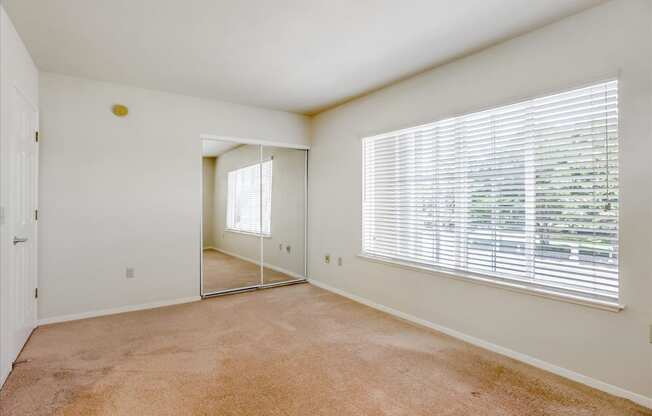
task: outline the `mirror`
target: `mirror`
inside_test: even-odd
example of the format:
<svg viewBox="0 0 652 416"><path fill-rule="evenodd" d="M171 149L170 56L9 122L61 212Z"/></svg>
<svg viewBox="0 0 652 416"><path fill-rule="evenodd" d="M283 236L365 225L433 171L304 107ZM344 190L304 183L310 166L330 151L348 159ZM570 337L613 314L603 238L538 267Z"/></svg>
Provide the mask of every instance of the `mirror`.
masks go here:
<svg viewBox="0 0 652 416"><path fill-rule="evenodd" d="M263 285L273 285L305 279L306 272L305 267L306 243L305 239L306 199L306 183L307 151L288 148L262 146L262 153L262 185L263 239L262 250L264 263L263 280Z"/></svg>
<svg viewBox="0 0 652 416"><path fill-rule="evenodd" d="M273 147L205 139L202 143L202 295L215 295L286 284L306 280L306 239L307 151L289 148Z"/></svg>
<svg viewBox="0 0 652 416"><path fill-rule="evenodd" d="M261 254L260 233L260 146L207 140L203 144L203 222L202 229L203 287L203 295L258 287L262 282L260 263Z"/></svg>

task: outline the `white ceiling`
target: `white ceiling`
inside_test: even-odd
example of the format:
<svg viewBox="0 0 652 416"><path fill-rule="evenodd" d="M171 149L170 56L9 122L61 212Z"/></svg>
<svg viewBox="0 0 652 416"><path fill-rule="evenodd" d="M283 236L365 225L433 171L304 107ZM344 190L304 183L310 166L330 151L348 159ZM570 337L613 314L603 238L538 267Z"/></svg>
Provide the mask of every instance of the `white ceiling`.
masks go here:
<svg viewBox="0 0 652 416"><path fill-rule="evenodd" d="M161 90L307 114L312 114L432 67L598 4L604 0L175 0L4 0L7 10L41 70Z"/></svg>
<svg viewBox="0 0 652 416"><path fill-rule="evenodd" d="M220 155L236 147L240 146L240 143L211 140L202 140L202 157L215 157Z"/></svg>

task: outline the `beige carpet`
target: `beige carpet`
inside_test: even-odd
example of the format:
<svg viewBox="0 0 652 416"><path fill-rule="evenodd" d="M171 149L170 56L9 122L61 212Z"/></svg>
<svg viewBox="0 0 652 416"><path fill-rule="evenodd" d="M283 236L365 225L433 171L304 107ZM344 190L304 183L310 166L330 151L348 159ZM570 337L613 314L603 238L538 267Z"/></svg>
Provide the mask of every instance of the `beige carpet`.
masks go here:
<svg viewBox="0 0 652 416"><path fill-rule="evenodd" d="M427 415L468 416L607 415L651 416L652 412L628 402L423 328L418 327L306 284L246 293L175 306L47 326L37 329L21 355L20 361L0 393L0 415L22 415L296 415L301 416L324 415Z"/></svg>
<svg viewBox="0 0 652 416"><path fill-rule="evenodd" d="M233 289L261 284L260 266L223 253L215 250L203 250L204 274L204 293L208 293L222 290ZM263 275L263 280L264 284L276 283L294 280L298 280L296 278L288 275L268 268L264 268Z"/></svg>

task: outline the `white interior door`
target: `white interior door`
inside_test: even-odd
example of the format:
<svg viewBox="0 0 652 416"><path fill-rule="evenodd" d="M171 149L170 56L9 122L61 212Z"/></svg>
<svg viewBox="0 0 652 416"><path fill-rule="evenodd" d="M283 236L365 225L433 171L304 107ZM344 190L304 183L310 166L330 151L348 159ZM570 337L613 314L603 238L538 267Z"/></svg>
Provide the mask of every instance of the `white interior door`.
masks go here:
<svg viewBox="0 0 652 416"><path fill-rule="evenodd" d="M9 197L8 216L11 244L9 264L10 312L12 329L10 339L9 352L14 358L18 355L36 325L37 250L36 214L37 204L37 186L38 176L37 111L17 88L11 88L8 99L8 108L9 170Z"/></svg>

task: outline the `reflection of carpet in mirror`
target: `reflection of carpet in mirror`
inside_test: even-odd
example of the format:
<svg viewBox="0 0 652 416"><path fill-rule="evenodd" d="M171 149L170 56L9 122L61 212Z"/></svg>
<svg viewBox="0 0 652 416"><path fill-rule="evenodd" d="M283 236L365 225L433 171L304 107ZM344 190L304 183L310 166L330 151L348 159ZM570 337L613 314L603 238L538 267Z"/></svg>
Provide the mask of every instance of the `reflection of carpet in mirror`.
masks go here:
<svg viewBox="0 0 652 416"><path fill-rule="evenodd" d="M208 249L203 251L204 273L204 293L232 289L260 284L260 267L255 264L223 253L215 250ZM264 268L264 284L277 283L292 280L296 280L296 278L288 275L268 268Z"/></svg>

